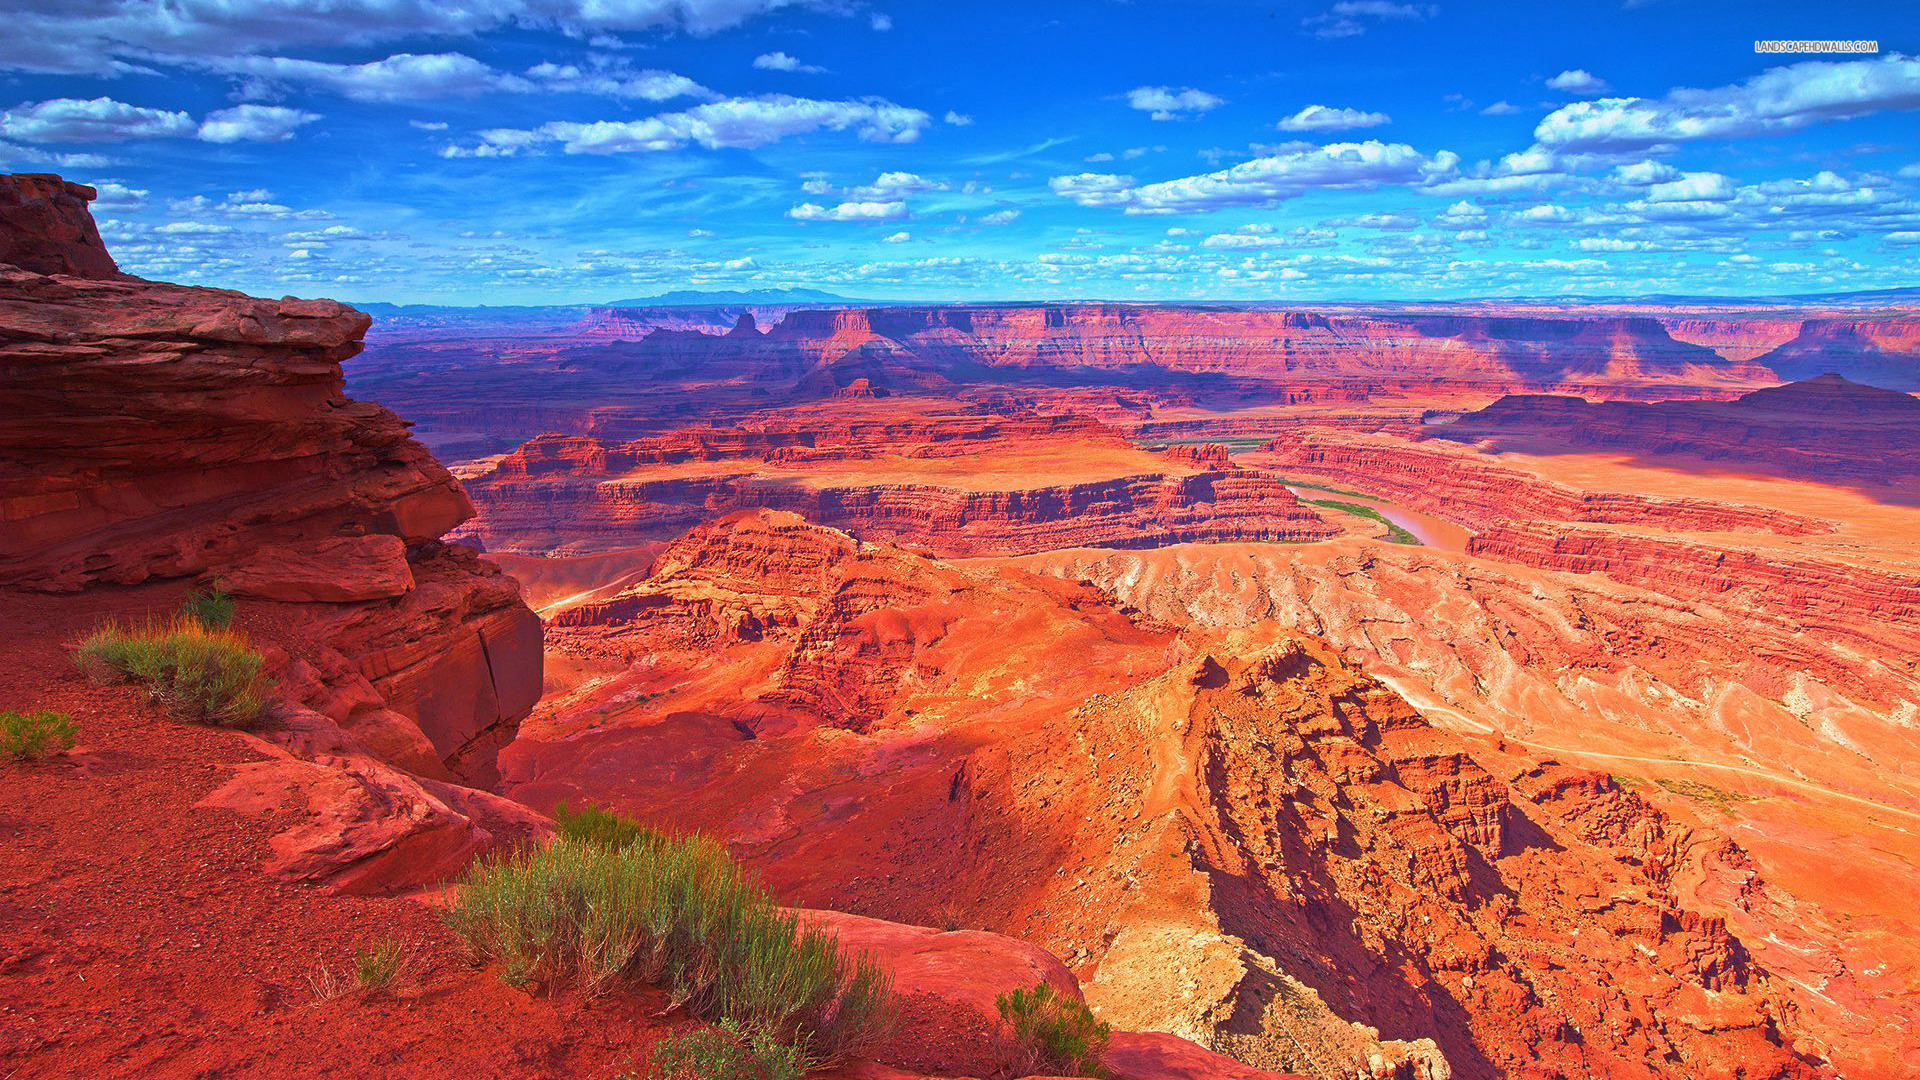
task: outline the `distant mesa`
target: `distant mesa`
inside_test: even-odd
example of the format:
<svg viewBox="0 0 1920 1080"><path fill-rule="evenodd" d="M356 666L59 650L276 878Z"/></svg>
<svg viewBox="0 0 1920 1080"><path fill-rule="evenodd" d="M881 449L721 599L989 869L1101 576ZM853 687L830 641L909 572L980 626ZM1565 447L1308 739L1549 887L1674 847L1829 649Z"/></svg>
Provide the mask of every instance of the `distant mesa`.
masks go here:
<svg viewBox="0 0 1920 1080"><path fill-rule="evenodd" d="M1898 391L1863 384L1832 372L1808 379L1752 391L1732 401L1595 402L1564 395L1509 395L1450 423L1430 426L1423 432L1427 438L1465 442L1490 441L1495 448L1552 452L1554 448L1616 449L1649 456L1690 457L1730 463L1771 475L1860 483L1888 481L1920 475L1920 399Z"/></svg>
<svg viewBox="0 0 1920 1080"><path fill-rule="evenodd" d="M609 301L599 307L650 307L732 305L857 304L866 302L819 290L806 288L751 290L674 290L647 297Z"/></svg>

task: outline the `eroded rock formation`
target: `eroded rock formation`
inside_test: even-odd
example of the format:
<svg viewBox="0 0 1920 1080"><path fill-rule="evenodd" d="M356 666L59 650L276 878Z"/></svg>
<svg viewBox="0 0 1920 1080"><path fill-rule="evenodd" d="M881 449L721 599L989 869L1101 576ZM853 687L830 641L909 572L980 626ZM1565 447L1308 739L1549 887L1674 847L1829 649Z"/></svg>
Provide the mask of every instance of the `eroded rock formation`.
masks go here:
<svg viewBox="0 0 1920 1080"><path fill-rule="evenodd" d="M1317 640L1272 625L1234 633L1186 632L1128 613L1094 588L985 565L952 566L764 510L696 528L659 558L650 577L614 599L569 611L553 631L555 648L595 675L546 707L503 759L513 792L536 805L589 792L655 821L726 834L777 888L803 902L907 921L951 920L1032 940L1065 958L1115 1024L1173 1032L1263 1066L1326 1076L1540 1076L1825 1075L1791 1051L1791 994L1759 969L1721 920L1692 906L1674 877L1713 848L1602 776L1545 766L1492 773L1468 749Z"/></svg>
<svg viewBox="0 0 1920 1080"><path fill-rule="evenodd" d="M760 507L784 510L873 539L916 546L948 555L1008 554L1077 546L1144 547L1187 541L1318 539L1337 532L1271 477L1238 469L1220 452L1147 453L1133 448L1111 428L1083 419L1018 420L979 414L927 415L874 402L875 412L832 417L776 417L755 428L696 429L616 444L574 435L536 438L467 480L481 513L468 530L490 548L579 552L665 539L726 510Z"/></svg>
<svg viewBox="0 0 1920 1080"><path fill-rule="evenodd" d="M542 631L511 578L440 537L472 513L460 487L389 410L345 397L340 362L358 350L368 317L331 300L264 300L231 292L145 282L115 273L84 208L92 190L36 176L0 178L10 264L0 271L0 586L54 592L191 580L234 592L274 671L283 714L268 736L282 747L281 781L241 786L288 793L280 809L361 823L373 833L314 824L283 852L287 873L349 888L394 888L430 881L486 842L529 827L512 806L453 784L490 785L495 757L541 693Z"/></svg>

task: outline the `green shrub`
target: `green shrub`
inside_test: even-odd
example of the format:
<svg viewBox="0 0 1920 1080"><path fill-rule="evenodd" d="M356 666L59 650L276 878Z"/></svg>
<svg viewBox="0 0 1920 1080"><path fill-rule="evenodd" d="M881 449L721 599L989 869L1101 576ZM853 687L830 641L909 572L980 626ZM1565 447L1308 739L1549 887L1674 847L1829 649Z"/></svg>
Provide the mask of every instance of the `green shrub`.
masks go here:
<svg viewBox="0 0 1920 1080"><path fill-rule="evenodd" d="M183 720L229 727L245 727L260 721L267 710L262 673L264 660L238 631L211 629L192 617L177 616L171 621L128 630L111 623L97 630L80 645L74 657L83 670L109 673L147 684L168 709Z"/></svg>
<svg viewBox="0 0 1920 1080"><path fill-rule="evenodd" d="M658 843L667 839L664 834L631 818L621 815L591 802L585 803L576 811L565 802L559 802L554 809L554 816L560 835L612 849L624 848L643 839Z"/></svg>
<svg viewBox="0 0 1920 1080"><path fill-rule="evenodd" d="M529 847L474 866L460 885L447 919L478 955L500 962L508 982L570 983L593 994L630 979L660 985L702 1018L734 1020L743 1030L768 1033L796 1046L808 1062L834 1060L875 1040L892 1024L892 983L869 958L845 955L831 933L799 927L796 916L779 910L768 893L715 842L705 837L670 838L647 831L619 848L565 835L542 847Z"/></svg>
<svg viewBox="0 0 1920 1080"><path fill-rule="evenodd" d="M208 629L223 630L230 627L235 615L236 603L231 594L217 588L210 587L190 591L180 611L181 615L195 620Z"/></svg>
<svg viewBox="0 0 1920 1080"><path fill-rule="evenodd" d="M1060 993L1044 981L1031 989L1016 989L998 997L996 1003L1003 1025L1001 1036L1015 1076L1036 1074L1099 1077L1105 1076L1101 1064L1110 1034L1110 1025L1096 1021L1086 1004Z"/></svg>
<svg viewBox="0 0 1920 1080"><path fill-rule="evenodd" d="M657 1080L799 1080L804 1070L800 1050L781 1042L765 1031L747 1032L732 1020L723 1020L719 1026L664 1039L656 1045L651 1058L651 1075Z"/></svg>
<svg viewBox="0 0 1920 1080"><path fill-rule="evenodd" d="M39 710L23 713L10 711L0 711L0 760L38 761L75 745L76 726L68 715L48 710Z"/></svg>

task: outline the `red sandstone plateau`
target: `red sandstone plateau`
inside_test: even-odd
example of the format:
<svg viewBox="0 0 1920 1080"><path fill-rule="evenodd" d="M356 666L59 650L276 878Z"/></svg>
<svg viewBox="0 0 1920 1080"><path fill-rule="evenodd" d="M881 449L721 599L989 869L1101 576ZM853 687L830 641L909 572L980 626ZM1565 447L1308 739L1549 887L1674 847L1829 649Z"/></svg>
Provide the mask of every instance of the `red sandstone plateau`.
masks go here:
<svg viewBox="0 0 1920 1080"><path fill-rule="evenodd" d="M556 803L591 801L672 832L712 835L801 916L893 974L902 1022L862 1054L811 1075L832 1080L1007 1080L995 996L1044 981L1114 1026L1104 1068L1119 1080L1902 1079L1920 1071L1920 481L1905 313L1751 308L1331 305L1323 312L1206 305L1002 304L575 311L469 319L413 311L363 354L368 316L328 300L269 300L121 275L85 211L90 189L30 175L0 179L0 650L0 706L71 713L79 744L41 763L0 763L0 1059L19 1076L610 1076L642 1069L652 1046L702 1024L659 989L510 988L466 953L435 907L475 859L547 842ZM143 692L85 677L69 650L98 624L168 616L194 586L226 590L273 676L270 720L244 732L179 723ZM403 939L416 966L397 993L318 998L311 978L382 934Z"/></svg>
<svg viewBox="0 0 1920 1080"><path fill-rule="evenodd" d="M696 428L618 444L579 436L538 436L488 467L469 469L466 485L483 511L468 531L492 549L573 553L667 539L727 508L764 507L797 511L814 521L856 530L862 535L950 555L1013 554L1076 546L1149 547L1189 540L1322 540L1336 531L1272 477L1241 470L1222 453L1206 456L1184 446L1157 453L1136 448L1111 427L1071 417L1012 419L946 407L935 401L887 399L769 415L744 428Z"/></svg>

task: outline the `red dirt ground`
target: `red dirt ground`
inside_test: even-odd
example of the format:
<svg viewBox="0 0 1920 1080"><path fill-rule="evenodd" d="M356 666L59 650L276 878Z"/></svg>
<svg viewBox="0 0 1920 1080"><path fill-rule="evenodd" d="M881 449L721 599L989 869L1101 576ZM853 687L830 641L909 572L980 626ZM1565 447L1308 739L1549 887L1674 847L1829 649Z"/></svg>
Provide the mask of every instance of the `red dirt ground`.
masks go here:
<svg viewBox="0 0 1920 1080"><path fill-rule="evenodd" d="M69 713L78 725L78 747L45 763L0 765L0 1078L249 1077L567 1078L610 1078L643 1065L654 1040L691 1020L659 1017L665 996L650 991L586 1002L572 995L536 996L509 987L467 961L457 938L425 904L410 899L335 896L315 887L276 883L260 872L270 835L288 824L195 805L229 776L231 764L264 758L242 734L175 723L128 686L93 686L76 671L63 647L99 621L175 601L177 589L100 589L66 597L0 592L0 709L50 708ZM355 948L386 935L403 942L417 972L389 994L318 1001L309 980L325 965L344 970Z"/></svg>

